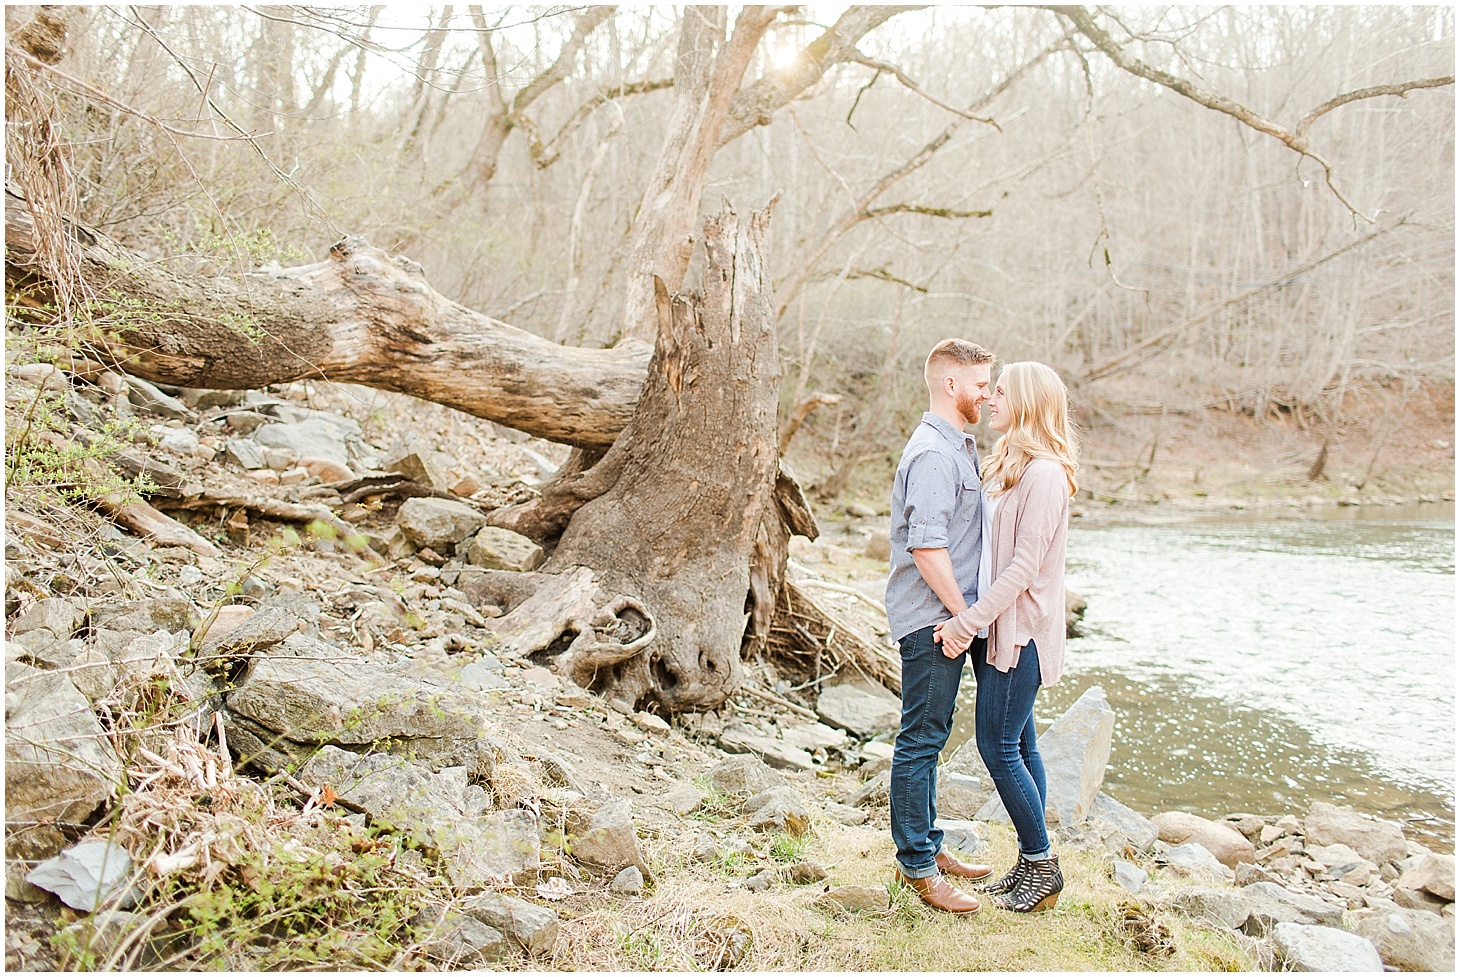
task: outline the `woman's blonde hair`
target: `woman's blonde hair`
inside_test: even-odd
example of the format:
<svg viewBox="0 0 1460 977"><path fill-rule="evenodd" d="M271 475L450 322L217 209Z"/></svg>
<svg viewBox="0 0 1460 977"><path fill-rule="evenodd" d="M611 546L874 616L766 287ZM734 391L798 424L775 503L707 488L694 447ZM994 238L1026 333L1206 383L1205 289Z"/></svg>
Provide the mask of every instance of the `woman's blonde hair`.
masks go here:
<svg viewBox="0 0 1460 977"><path fill-rule="evenodd" d="M1076 479L1078 444L1069 416L1066 386L1052 368L1038 362L1016 362L1005 367L996 382L1003 386L1002 411L1010 417L1010 428L996 443L982 469L984 483L998 495L1014 487L1031 461L1037 458L1053 460L1064 467L1071 497L1079 490Z"/></svg>

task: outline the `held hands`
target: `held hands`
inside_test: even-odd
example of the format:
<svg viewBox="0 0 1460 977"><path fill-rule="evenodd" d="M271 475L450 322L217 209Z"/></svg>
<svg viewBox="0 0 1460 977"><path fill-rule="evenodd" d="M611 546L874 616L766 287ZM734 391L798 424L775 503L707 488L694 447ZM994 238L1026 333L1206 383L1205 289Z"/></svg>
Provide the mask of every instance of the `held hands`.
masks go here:
<svg viewBox="0 0 1460 977"><path fill-rule="evenodd" d="M968 649L978 629L967 620L969 612L965 612L935 626L934 631L934 641L941 643L944 655L950 659L956 658Z"/></svg>

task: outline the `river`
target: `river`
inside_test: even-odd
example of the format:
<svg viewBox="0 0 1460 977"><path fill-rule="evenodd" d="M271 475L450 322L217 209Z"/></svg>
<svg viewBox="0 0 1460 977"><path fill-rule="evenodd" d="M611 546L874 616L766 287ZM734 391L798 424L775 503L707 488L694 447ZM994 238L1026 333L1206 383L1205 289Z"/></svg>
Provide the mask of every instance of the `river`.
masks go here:
<svg viewBox="0 0 1460 977"><path fill-rule="evenodd" d="M1069 587L1089 599L1084 636L1069 641L1065 677L1035 705L1041 729L1093 684L1101 685L1118 717L1105 790L1142 813L1179 809L1215 818L1236 811L1303 814L1314 800L1330 801L1406 823L1406 831L1431 846L1453 851L1455 778L1455 528L1453 503L1338 510L1285 519L1228 517L1154 525L1071 526L1067 566ZM973 683L965 682L950 748L972 736Z"/></svg>

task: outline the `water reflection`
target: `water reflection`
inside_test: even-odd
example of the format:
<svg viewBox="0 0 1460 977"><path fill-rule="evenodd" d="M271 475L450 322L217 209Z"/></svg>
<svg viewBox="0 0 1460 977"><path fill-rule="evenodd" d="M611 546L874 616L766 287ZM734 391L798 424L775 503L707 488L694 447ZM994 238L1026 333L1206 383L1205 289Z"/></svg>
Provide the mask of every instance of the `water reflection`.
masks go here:
<svg viewBox="0 0 1460 977"><path fill-rule="evenodd" d="M1070 584L1090 599L1091 635L1070 642L1065 679L1040 695L1037 715L1049 722L1090 685L1100 683L1117 712L1117 732L1106 782L1112 795L1144 813L1177 808L1216 817L1241 809L1261 814L1300 813L1320 799L1409 823L1410 833L1447 849L1454 847L1454 542L1453 505L1414 512L1341 510L1339 517L1289 521L1227 519L1171 525L1081 528L1071 532ZM966 680L952 746L972 736L973 681Z"/></svg>

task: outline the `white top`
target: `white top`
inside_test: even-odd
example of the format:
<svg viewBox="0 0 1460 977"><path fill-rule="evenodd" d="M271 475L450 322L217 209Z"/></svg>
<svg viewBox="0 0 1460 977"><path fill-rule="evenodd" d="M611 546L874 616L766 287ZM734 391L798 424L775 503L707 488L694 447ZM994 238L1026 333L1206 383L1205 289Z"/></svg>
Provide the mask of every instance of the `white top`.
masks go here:
<svg viewBox="0 0 1460 977"><path fill-rule="evenodd" d="M1005 492L997 495L985 492L982 509L982 542L978 573L978 594L982 595L987 593L992 585L993 528L1000 502L1009 494ZM1031 636L1026 633L1016 633L1015 645L1021 648L1031 640ZM977 637L988 638L988 628L984 627L977 632Z"/></svg>
<svg viewBox="0 0 1460 977"><path fill-rule="evenodd" d="M977 582L977 592L981 595L987 592L992 583L992 535L995 516L1001 496L985 493L982 508L982 541ZM988 628L984 627L977 632L977 637L988 638Z"/></svg>

